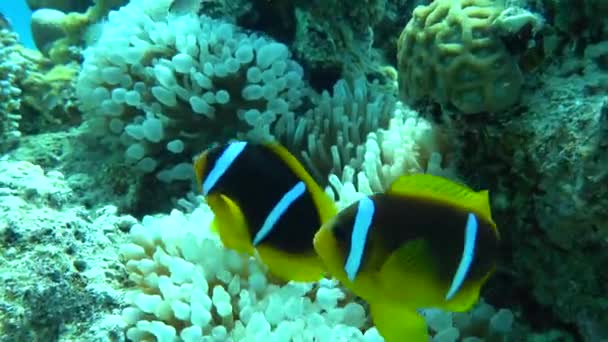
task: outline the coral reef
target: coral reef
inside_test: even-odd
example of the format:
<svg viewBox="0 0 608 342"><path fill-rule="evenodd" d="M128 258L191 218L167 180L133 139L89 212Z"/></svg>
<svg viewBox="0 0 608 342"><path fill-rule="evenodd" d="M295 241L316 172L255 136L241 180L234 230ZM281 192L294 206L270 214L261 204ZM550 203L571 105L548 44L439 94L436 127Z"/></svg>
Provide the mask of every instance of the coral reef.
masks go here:
<svg viewBox="0 0 608 342"><path fill-rule="evenodd" d="M608 3L601 0L592 0L581 2L570 0L530 0L530 5L542 10L550 23L563 35L568 36L568 40L583 44L596 43L604 39L608 33L608 25L604 15L608 10Z"/></svg>
<svg viewBox="0 0 608 342"><path fill-rule="evenodd" d="M37 55L36 60L37 70L31 70L21 81L22 94L21 113L23 118L21 128L23 134L31 134L43 131L48 132L59 131L76 125L81 122L81 116L77 109L75 89L74 85L79 66L75 64L57 65L51 63Z"/></svg>
<svg viewBox="0 0 608 342"><path fill-rule="evenodd" d="M284 120L279 120L272 131L274 137L286 146L302 160L319 184L327 185L326 191L342 204L346 205L362 196L384 191L398 176L406 173L429 172L445 175L449 174L443 168L449 168L450 149L442 143L442 137L433 130L431 122L423 118L415 111L396 99L395 89L375 82L369 83L361 76L352 82L340 79L334 86L331 94L327 91L311 97L313 108L297 117L287 115Z"/></svg>
<svg viewBox="0 0 608 342"><path fill-rule="evenodd" d="M358 74L377 74L385 59L385 55L380 51L372 47L375 39L373 29L384 16L387 2L383 0L365 1L365 6L359 6L352 4L346 7L343 1L330 1L314 3L295 9L295 38L292 48L297 57L303 61L308 68L316 73L324 73L337 75L334 80L341 77L351 77ZM318 84L323 84L321 79Z"/></svg>
<svg viewBox="0 0 608 342"><path fill-rule="evenodd" d="M179 336L184 341L198 341L204 336L210 336L216 340L269 340L278 341L299 340L331 340L340 339L370 341L379 341L378 335L374 328L363 334L361 330L367 322L365 309L359 304L346 300L347 295L330 280L316 284L292 283L281 285L268 278L264 266L256 260L223 248L216 235L209 230L213 214L207 206L203 205L187 215L175 210L169 216L157 217L149 216L131 229L131 243L123 246L121 252L125 259L130 278L137 285L127 297L130 307L123 311L123 317L130 327L126 336L133 341L147 340L154 335L158 341L170 341Z"/></svg>
<svg viewBox="0 0 608 342"><path fill-rule="evenodd" d="M118 258L117 242L123 241L118 227L130 221L128 217L120 218L115 215L115 210L110 207L94 212L89 212L79 205L61 173L56 171L44 172L39 166L23 161L0 160L0 284L0 341L41 340L52 341L68 334L89 340L94 340L106 336L120 336L120 327L110 323L100 334L87 328L102 326L104 317L99 312L109 312L118 308L122 294L114 288L121 283L124 276Z"/></svg>
<svg viewBox="0 0 608 342"><path fill-rule="evenodd" d="M608 279L602 270L608 268L608 186L608 36L605 1L535 0L477 0L247 1L135 0L115 11L125 0L72 1L28 0L36 11L34 27L41 53L22 48L4 22L0 38L0 340L86 341L163 340L382 341L369 317L367 305L330 278L314 284L285 283L271 277L259 261L224 248L209 228L212 212L190 189L192 156L215 143L233 139L276 140L289 147L342 209L370 193L381 192L400 174L425 172L463 181L474 188L490 189L493 214L505 245L499 268L483 290L483 299L469 313L452 313L422 308L433 341L607 341Z"/></svg>
<svg viewBox="0 0 608 342"><path fill-rule="evenodd" d="M312 87L319 91L328 90L341 78L350 80L363 74L370 79L376 79L382 82L390 82L390 78L383 73L383 68L394 60L396 49L395 42L404 22L408 19L412 8L423 1L413 1L405 0L391 1L381 0L348 2L341 0L319 1L230 1L221 0L203 2L202 11L214 17L231 20L240 26L251 29L263 31L278 40L288 45L307 73Z"/></svg>
<svg viewBox="0 0 608 342"><path fill-rule="evenodd" d="M274 136L296 154L300 153L305 163L320 184L326 184L328 174L341 172L346 165L360 169L363 162L363 152L362 147L367 133L382 128L386 128L395 110L395 98L393 89L379 89L378 84L369 84L364 78L360 77L350 84L344 80L339 80L334 86L331 95L327 90L311 99L313 108L298 117L291 115L278 122L272 132Z"/></svg>
<svg viewBox="0 0 608 342"><path fill-rule="evenodd" d="M63 12L84 12L88 7L92 5L92 1L68 0L27 0L28 7L33 11L44 8L51 9L59 10Z"/></svg>
<svg viewBox="0 0 608 342"><path fill-rule="evenodd" d="M128 0L105 0L83 1L48 1L28 0L28 6L34 11L31 18L31 26L33 38L37 48L54 62L60 64L79 60L82 48L87 36L88 30L96 23L106 16L109 11L126 4Z"/></svg>
<svg viewBox="0 0 608 342"><path fill-rule="evenodd" d="M436 309L426 309L422 311L430 331L435 334L433 334L432 342L459 341L472 342L483 341L510 341L523 340L523 337L517 333L517 326L514 326L515 318L513 312L507 309L500 309L498 310L481 299L477 305L468 312L454 313L446 312Z"/></svg>
<svg viewBox="0 0 608 342"><path fill-rule="evenodd" d="M24 135L47 131L64 129L80 122L80 117L76 111L75 96L72 84L79 66L73 64L67 65L54 65L37 51L29 50L18 44L14 33L2 29L0 36L0 56L2 60L0 67L0 74L2 78L0 97L0 117L2 118L0 126L0 151L6 151L14 147Z"/></svg>
<svg viewBox="0 0 608 342"><path fill-rule="evenodd" d="M477 181L495 189L493 199L497 220L509 228L504 234L510 251L506 267L510 269L513 287L532 292L520 305L527 306L532 302L548 311L553 320L575 325L573 334L589 341L607 339L608 323L604 314L607 310L606 281L601 271L608 265L608 255L605 251L608 234L606 208L608 195L606 165L606 129L608 106L605 94L607 70L603 58L607 51L600 44L588 47L584 57L572 55L563 62L544 68L537 80L529 85L543 88L527 91L521 100L526 112L509 111L508 115L497 115L481 122L473 120L451 121L451 130L463 143L461 168L466 173L479 175Z"/></svg>
<svg viewBox="0 0 608 342"><path fill-rule="evenodd" d="M15 34L3 28L0 32L0 60L2 61L0 65L0 74L2 81L0 81L0 153L16 145L21 135L19 128L21 117L19 110L21 103L20 96L22 92L17 83L19 79L23 77L25 72L24 68L19 59L14 58L17 48L17 38Z"/></svg>
<svg viewBox="0 0 608 342"><path fill-rule="evenodd" d="M405 174L428 172L434 174L457 178L455 174L450 170L449 164L442 155L439 146L440 139L433 130L431 123L423 118L416 112L398 102L390 120L387 128L381 127L368 133L365 142L354 148L347 143L345 151L351 150L356 151L356 156L338 172L331 172L328 177L329 185L325 190L337 201L339 208L344 208L363 197L379 192L385 191L392 182L399 176ZM340 148L332 146L329 151L334 151Z"/></svg>
<svg viewBox="0 0 608 342"><path fill-rule="evenodd" d="M208 337L217 340L323 341L345 340L350 341L382 341L375 328L371 327L366 306L362 305L334 281L325 278L317 283L281 283L266 273L265 267L256 260L222 247L217 236L208 229L214 214L203 203L188 214L175 210L168 215L147 216L139 223L132 226L130 233L131 242L122 246L121 251L130 278L135 285L126 297L130 306L123 310L122 315L129 327L126 337L135 341L146 340L152 337L159 341L167 341L179 338L184 341L197 341ZM452 314L437 310L423 310L435 341L455 341L458 336L471 339L475 337L489 340L500 340L510 333L514 322L513 313L505 309L498 310L482 301L469 313Z"/></svg>
<svg viewBox="0 0 608 342"><path fill-rule="evenodd" d="M289 57L289 52L286 46L255 34L247 34L233 25L190 13L168 16L168 9L156 4L152 5L133 0L130 4L112 13L98 42L87 49L77 86L81 107L93 132L109 144L117 145L116 150L126 149L125 156L139 171L156 174L161 181L191 180L191 157L211 143L232 137L240 132L254 139L263 140L270 136L269 125L283 115L293 115L293 110L301 104L306 91L300 66Z"/></svg>
<svg viewBox="0 0 608 342"><path fill-rule="evenodd" d="M412 17L402 32L398 42L399 89L403 98L413 102L428 98L444 106L451 105L465 113L493 112L507 109L518 101L523 80L517 61L510 53L499 36L495 34L494 22L503 10L491 1L483 0L464 0L460 1L436 0L427 6L420 6L415 9Z"/></svg>
<svg viewBox="0 0 608 342"><path fill-rule="evenodd" d="M202 335L217 340L234 340L269 339L274 341L301 340L333 341L343 339L350 341L381 342L381 338L370 322L366 307L334 281L326 279L316 283L281 283L265 272L265 267L256 260L223 248L216 235L208 229L213 213L199 198L193 198L191 204L182 203L189 210L144 217L141 221L129 216L118 215L115 207L107 206L91 210L82 206L75 192L61 173L56 171L45 172L38 166L27 162L2 160L0 164L0 283L0 315L2 340L118 340L169 340L198 341ZM500 337L512 329L513 315L505 309L498 310L482 302L470 313L454 315L436 310L424 311L435 341L453 341L454 334L471 338Z"/></svg>

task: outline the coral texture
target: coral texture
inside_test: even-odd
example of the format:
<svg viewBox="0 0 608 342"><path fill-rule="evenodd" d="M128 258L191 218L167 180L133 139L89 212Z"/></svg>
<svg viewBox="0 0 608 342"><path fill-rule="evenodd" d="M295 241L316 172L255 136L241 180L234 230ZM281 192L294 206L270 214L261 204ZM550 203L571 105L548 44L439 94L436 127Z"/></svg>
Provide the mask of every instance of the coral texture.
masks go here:
<svg viewBox="0 0 608 342"><path fill-rule="evenodd" d="M404 100L414 102L427 98L442 105L451 105L464 113L494 112L504 110L518 101L523 80L516 60L511 56L501 40L492 31L493 20L501 13L501 8L491 1L485 0L436 0L427 6L420 6L415 9L412 17L402 32L398 42L399 89Z"/></svg>
<svg viewBox="0 0 608 342"><path fill-rule="evenodd" d="M301 67L291 59L286 46L255 34L245 33L234 25L191 13L177 14L168 13L168 8L143 1L133 1L117 11L111 12L98 42L86 50L83 69L79 76L77 93L92 130L118 149L126 149L125 158L139 170L148 173L156 173L159 179L166 181L190 179L192 156L213 142L235 136L238 132L247 133L249 138L262 139L268 137L270 124L282 116L290 113L301 104L305 92Z"/></svg>
<svg viewBox="0 0 608 342"><path fill-rule="evenodd" d="M203 205L188 215L176 210L167 216L147 217L131 229L131 243L124 245L121 249L130 278L138 286L126 297L130 306L123 311L123 317L129 326L127 337L134 341L147 341L153 336L159 341L173 341L178 337L184 341L198 341L211 339L218 341L333 341L337 340L360 341L382 341L375 329L369 329L363 334L362 329L367 325L367 315L363 306L353 301L334 281L326 280L316 283L296 283L280 284L270 278L265 269L257 260L224 248L217 237L209 229L213 215L209 207Z"/></svg>
<svg viewBox="0 0 608 342"><path fill-rule="evenodd" d="M15 59L17 48L17 38L15 34L3 28L0 32L0 76L2 80L0 82L0 151L4 151L14 146L18 141L21 134L19 127L21 116L19 112L21 101L20 97L21 91L17 83L19 79L25 77L25 69L18 59Z"/></svg>

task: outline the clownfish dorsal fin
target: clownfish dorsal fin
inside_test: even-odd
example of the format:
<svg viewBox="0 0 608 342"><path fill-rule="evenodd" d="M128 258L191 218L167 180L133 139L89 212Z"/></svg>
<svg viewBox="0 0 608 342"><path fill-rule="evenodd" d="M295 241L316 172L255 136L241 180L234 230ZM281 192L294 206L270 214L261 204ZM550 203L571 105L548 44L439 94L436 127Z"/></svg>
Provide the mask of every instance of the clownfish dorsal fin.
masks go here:
<svg viewBox="0 0 608 342"><path fill-rule="evenodd" d="M491 215L489 199L489 195L487 190L475 191L466 186L444 178L428 174L414 174L400 176L397 180L392 183L387 191L388 194L392 194L439 202L468 212L472 212L484 218L488 221L493 222Z"/></svg>

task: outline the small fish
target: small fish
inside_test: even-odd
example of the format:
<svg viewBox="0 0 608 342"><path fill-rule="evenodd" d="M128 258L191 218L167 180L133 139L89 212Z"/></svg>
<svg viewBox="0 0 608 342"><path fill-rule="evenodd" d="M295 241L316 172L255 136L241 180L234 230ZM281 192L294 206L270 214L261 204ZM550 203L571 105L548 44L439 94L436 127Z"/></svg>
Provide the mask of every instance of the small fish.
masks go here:
<svg viewBox="0 0 608 342"><path fill-rule="evenodd" d="M480 288L494 271L500 237L495 224L492 219L487 191L475 192L467 187L437 176L421 174L403 176L396 180L386 193L365 197L342 211L319 230L314 239L315 249L326 265L328 272L369 303L373 321L387 342L418 341L428 342L427 328L423 319L415 310L433 307L456 312L468 310L478 299Z"/></svg>
<svg viewBox="0 0 608 342"><path fill-rule="evenodd" d="M258 144L242 141L238 141L209 149L197 158L194 164L196 177L203 194L215 215L212 228L218 233L225 246L252 255L258 255L273 274L285 280L306 281L314 281L320 279L325 273L322 262L316 254L312 243L315 234L322 225L338 213L334 203L319 186L296 158L283 147L276 143Z"/></svg>

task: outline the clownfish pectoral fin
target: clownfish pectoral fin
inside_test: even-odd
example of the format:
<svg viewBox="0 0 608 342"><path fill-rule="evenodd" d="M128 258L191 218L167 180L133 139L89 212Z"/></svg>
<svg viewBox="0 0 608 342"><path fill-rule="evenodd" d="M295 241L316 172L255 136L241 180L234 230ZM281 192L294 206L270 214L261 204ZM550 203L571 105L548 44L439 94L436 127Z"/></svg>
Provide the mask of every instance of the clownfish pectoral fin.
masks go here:
<svg viewBox="0 0 608 342"><path fill-rule="evenodd" d="M388 257L380 270L380 276L382 280L382 288L391 298L395 298L402 302L408 303L414 307L426 307L441 303L445 292L442 285L436 275L436 270L437 266L428 245L424 239L415 239L407 242L401 247L396 250Z"/></svg>
<svg viewBox="0 0 608 342"><path fill-rule="evenodd" d="M378 330L386 342L428 342L429 338L426 324L422 316L413 309L401 307L398 303L386 301L381 301L377 302L370 302L370 309L373 322Z"/></svg>
<svg viewBox="0 0 608 342"><path fill-rule="evenodd" d="M387 193L392 194L409 196L421 199L432 200L447 204L465 211L471 211L492 222L488 191L485 190L477 192L464 185L445 178L428 174L413 174L411 175L405 175L400 177L390 185Z"/></svg>
<svg viewBox="0 0 608 342"><path fill-rule="evenodd" d="M267 266L270 272L274 275L286 281L310 282L317 281L324 276L325 270L320 258L312 250L310 254L295 255L277 249L263 243L256 247L257 252L263 264Z"/></svg>
<svg viewBox="0 0 608 342"><path fill-rule="evenodd" d="M213 211L215 216L212 225L212 230L218 233L222 242L225 247L253 255L254 252L247 224L244 215L239 207L236 203L226 196L213 194L206 197L207 202Z"/></svg>

